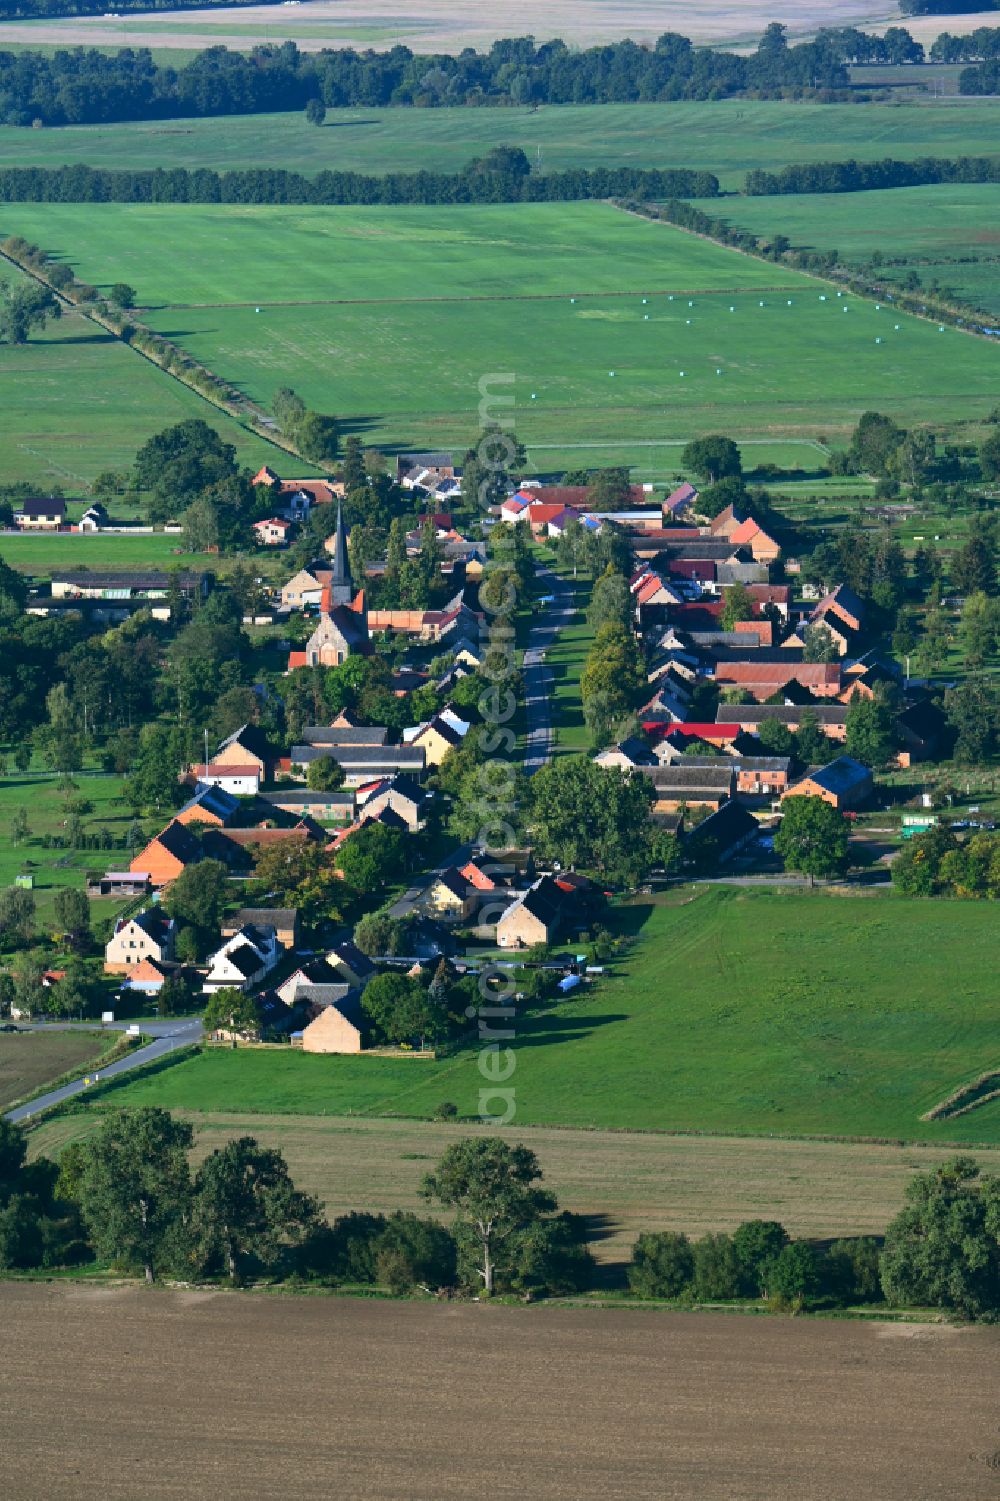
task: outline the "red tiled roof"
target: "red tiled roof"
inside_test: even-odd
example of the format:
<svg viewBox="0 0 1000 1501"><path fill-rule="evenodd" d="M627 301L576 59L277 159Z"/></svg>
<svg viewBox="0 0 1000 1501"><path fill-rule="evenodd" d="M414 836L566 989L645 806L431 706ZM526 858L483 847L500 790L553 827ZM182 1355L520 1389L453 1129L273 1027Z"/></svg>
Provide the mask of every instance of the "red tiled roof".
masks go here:
<svg viewBox="0 0 1000 1501"><path fill-rule="evenodd" d="M287 670L290 672L300 667L305 667L307 664L307 654L305 650L292 650L289 654Z"/></svg>
<svg viewBox="0 0 1000 1501"><path fill-rule="evenodd" d="M749 543L763 530L753 518L748 518L729 534L729 540L734 543L743 544Z"/></svg>

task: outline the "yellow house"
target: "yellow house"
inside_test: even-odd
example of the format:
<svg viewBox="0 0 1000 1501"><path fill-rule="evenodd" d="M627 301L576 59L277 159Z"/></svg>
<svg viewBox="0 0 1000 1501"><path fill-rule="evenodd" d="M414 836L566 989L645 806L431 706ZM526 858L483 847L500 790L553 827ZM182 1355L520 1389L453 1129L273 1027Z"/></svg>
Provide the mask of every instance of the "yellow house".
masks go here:
<svg viewBox="0 0 1000 1501"><path fill-rule="evenodd" d="M314 1020L305 1027L302 1033L302 1047L304 1052L350 1054L362 1052L364 1044L363 1016L359 1006L347 996L342 1001L326 1006Z"/></svg>
<svg viewBox="0 0 1000 1501"><path fill-rule="evenodd" d="M471 916L476 909L477 901L475 890L464 876L456 869L448 869L441 872L425 890L422 903L428 914L445 921L461 921Z"/></svg>

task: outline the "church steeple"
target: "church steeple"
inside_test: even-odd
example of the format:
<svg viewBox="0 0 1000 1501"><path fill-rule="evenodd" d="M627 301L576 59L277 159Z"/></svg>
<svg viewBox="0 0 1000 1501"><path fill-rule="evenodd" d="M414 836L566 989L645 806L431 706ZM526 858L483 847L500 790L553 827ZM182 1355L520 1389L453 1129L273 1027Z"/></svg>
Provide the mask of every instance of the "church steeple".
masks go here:
<svg viewBox="0 0 1000 1501"><path fill-rule="evenodd" d="M344 525L341 500L338 500L333 572L330 587L332 606L350 605L354 594L347 543L346 530Z"/></svg>

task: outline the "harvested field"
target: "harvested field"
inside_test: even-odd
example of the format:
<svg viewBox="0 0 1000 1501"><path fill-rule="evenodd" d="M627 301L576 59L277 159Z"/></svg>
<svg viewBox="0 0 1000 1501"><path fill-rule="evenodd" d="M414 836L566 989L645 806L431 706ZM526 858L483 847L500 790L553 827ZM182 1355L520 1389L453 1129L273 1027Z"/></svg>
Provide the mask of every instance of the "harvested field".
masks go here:
<svg viewBox="0 0 1000 1501"><path fill-rule="evenodd" d="M486 11L472 0L419 0L408 6L397 0L316 0L291 10L274 6L194 9L168 14L114 15L0 24L0 42L19 42L192 48L225 45L247 50L256 45L290 39L304 52L339 46L368 46L383 50L402 43L416 52L456 51L469 45L486 51L497 36L514 37L533 34L539 42L556 36L575 46L623 39L652 42L664 31L677 31L697 41L754 41L770 21L784 22L794 36L804 36L822 25L845 25L884 19L887 10L866 0L771 0L764 6L757 0L713 0L694 9L678 0L594 0L583 7L575 0L547 0L540 6L530 0L508 0L501 15Z"/></svg>
<svg viewBox="0 0 1000 1501"><path fill-rule="evenodd" d="M794 1235L821 1237L881 1232L902 1204L904 1186L914 1173L935 1167L950 1154L946 1148L521 1128L494 1129L381 1119L268 1116L178 1112L196 1128L195 1159L244 1133L284 1152L297 1185L321 1198L330 1217L353 1210L430 1212L418 1192L421 1179L458 1135L497 1134L528 1145L537 1153L547 1181L563 1206L589 1218L597 1259L607 1263L627 1261L637 1235L648 1230L680 1230L697 1237L756 1217L780 1219ZM54 1155L95 1128L101 1116L96 1112L70 1115L43 1124L31 1136L31 1152ZM986 1171L1000 1173L1000 1149L974 1152Z"/></svg>
<svg viewBox="0 0 1000 1501"><path fill-rule="evenodd" d="M114 1039L95 1031L91 1032L64 1032L5 1034L0 1037L0 1109L4 1109L72 1069L81 1068L108 1050Z"/></svg>
<svg viewBox="0 0 1000 1501"><path fill-rule="evenodd" d="M211 1496L216 1501L279 1496L285 1501L467 1501L475 1495L536 1501L670 1501L842 1501L869 1494L891 1501L950 1495L980 1501L997 1496L995 1377L1000 1347L998 1331L643 1312L438 1305L71 1286L5 1285L4 1378L18 1392L4 1423L5 1493L13 1500L177 1501Z"/></svg>

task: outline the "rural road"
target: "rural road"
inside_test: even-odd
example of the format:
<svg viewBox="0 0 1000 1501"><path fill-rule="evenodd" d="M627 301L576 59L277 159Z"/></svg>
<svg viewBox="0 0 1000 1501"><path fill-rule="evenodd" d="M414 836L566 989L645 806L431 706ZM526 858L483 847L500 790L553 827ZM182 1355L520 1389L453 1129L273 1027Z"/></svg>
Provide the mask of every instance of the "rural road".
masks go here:
<svg viewBox="0 0 1000 1501"><path fill-rule="evenodd" d="M551 760L553 736L550 699L553 676L545 664L546 654L561 629L569 623L575 612L575 595L572 585L542 565L535 570L539 581L554 598L550 605L537 604L541 619L531 627L523 660L527 722L525 745L525 771L530 776Z"/></svg>
<svg viewBox="0 0 1000 1501"><path fill-rule="evenodd" d="M154 1041L100 1070L101 1081L151 1062L177 1049L199 1041L202 1034L201 1019L183 1018L142 1024L142 1032L153 1037ZM75 1097L90 1087L84 1080L94 1078L94 1074L87 1074L68 1084L37 1097L6 1113L5 1118L14 1123L25 1121L42 1111ZM59 1024L47 1023L26 1028L30 1030L50 1031L57 1029L78 1029L80 1024ZM125 1031L129 1022L114 1023L112 1030ZM93 1030L93 1024L84 1023L82 1029Z"/></svg>

